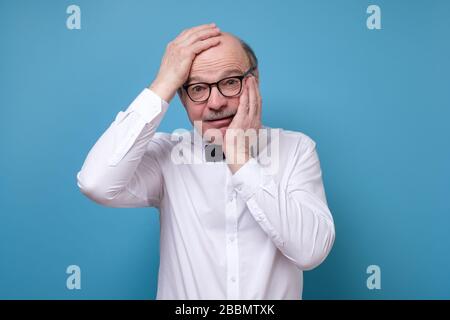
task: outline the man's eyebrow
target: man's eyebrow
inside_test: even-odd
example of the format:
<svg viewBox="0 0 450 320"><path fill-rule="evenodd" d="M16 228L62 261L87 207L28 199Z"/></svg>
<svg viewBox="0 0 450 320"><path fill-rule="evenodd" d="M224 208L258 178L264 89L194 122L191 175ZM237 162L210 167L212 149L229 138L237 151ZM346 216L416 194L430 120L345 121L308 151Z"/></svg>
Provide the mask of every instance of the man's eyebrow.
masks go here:
<svg viewBox="0 0 450 320"><path fill-rule="evenodd" d="M223 78L233 74L235 75L239 75L243 73L243 71L239 69L235 68L237 69L233 69L227 70L221 73L219 77L218 76L219 80ZM203 80L202 77L196 76L192 76L194 77L189 77L186 83L201 82L207 82Z"/></svg>

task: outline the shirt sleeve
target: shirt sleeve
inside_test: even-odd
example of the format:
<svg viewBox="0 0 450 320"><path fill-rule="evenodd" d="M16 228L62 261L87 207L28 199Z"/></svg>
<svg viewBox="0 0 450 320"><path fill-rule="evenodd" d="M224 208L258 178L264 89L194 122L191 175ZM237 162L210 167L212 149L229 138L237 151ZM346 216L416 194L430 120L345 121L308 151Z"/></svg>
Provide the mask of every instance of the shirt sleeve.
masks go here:
<svg viewBox="0 0 450 320"><path fill-rule="evenodd" d="M158 163L160 147L153 138L158 127L168 107L168 103L146 87L137 97L125 111L120 111L113 122L101 136L89 152L81 169L77 175L77 184L83 194L92 200L103 205L113 207L135 207L158 206L161 198L163 179Z"/></svg>
<svg viewBox="0 0 450 320"><path fill-rule="evenodd" d="M314 141L310 139L304 139L303 143L298 145L293 160L292 170L286 173L288 177L284 183L277 182L274 176L270 173L253 158L252 158L232 176L233 187L246 204L253 217L267 234L282 253L286 257L302 270L309 270L319 265L329 253L334 242L335 232L333 218L328 208L323 185L320 164Z"/></svg>

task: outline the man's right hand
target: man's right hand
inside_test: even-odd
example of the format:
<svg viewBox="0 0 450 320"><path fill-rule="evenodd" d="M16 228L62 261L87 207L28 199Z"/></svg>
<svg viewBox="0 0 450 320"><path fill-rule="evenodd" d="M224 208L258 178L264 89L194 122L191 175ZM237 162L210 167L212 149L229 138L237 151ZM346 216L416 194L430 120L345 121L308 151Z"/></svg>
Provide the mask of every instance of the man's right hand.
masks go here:
<svg viewBox="0 0 450 320"><path fill-rule="evenodd" d="M207 24L194 27L183 31L172 41L167 45L166 50L161 63L159 71L155 79L149 88L167 102L170 102L178 89L185 83L188 78L192 63L196 55L203 51L220 43L219 36L221 31L213 24Z"/></svg>

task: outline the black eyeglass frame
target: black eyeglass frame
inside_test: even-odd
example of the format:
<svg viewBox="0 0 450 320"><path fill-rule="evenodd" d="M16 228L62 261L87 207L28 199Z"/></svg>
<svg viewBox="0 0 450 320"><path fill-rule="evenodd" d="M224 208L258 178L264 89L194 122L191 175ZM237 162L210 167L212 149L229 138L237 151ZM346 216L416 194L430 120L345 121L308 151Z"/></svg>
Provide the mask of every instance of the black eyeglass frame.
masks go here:
<svg viewBox="0 0 450 320"><path fill-rule="evenodd" d="M241 93L242 89L242 80L250 74L254 75L253 74L252 71L256 70L256 66L252 66L249 70L242 75L238 76L232 76L224 78L216 82L212 83L200 82L189 84L185 84L181 87L186 91L186 93L190 99L194 102L200 103L205 102L208 100L211 94L212 88L214 86L216 86L219 92L225 97L233 97L237 96ZM228 79L232 79L236 78L240 80L240 87L239 92L231 96L223 94L218 84L223 81ZM201 84L209 86L209 92L207 98L202 100L195 100L189 95L188 88L195 85L198 85Z"/></svg>

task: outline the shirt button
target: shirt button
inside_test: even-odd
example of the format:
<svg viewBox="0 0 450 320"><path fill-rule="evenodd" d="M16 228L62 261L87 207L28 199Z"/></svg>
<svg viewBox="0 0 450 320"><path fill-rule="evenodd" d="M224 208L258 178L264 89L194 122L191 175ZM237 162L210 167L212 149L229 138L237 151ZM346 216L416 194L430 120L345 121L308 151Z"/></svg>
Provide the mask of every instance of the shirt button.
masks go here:
<svg viewBox="0 0 450 320"><path fill-rule="evenodd" d="M234 236L230 236L229 239L230 242L232 242L236 239L235 238Z"/></svg>
<svg viewBox="0 0 450 320"><path fill-rule="evenodd" d="M233 282L236 282L236 278L233 276L229 279Z"/></svg>
<svg viewBox="0 0 450 320"><path fill-rule="evenodd" d="M242 187L241 186L237 186L236 190L237 189L239 191L243 190L242 189Z"/></svg>

